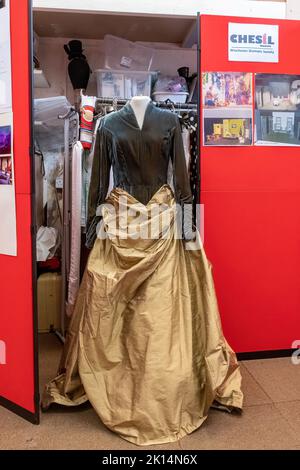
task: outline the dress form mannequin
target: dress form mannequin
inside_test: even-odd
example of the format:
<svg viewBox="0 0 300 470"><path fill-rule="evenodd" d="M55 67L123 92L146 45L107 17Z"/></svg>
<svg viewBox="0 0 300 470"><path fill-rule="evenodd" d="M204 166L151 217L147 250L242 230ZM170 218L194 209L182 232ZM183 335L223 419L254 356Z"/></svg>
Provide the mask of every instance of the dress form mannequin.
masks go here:
<svg viewBox="0 0 300 470"><path fill-rule="evenodd" d="M151 100L150 97L146 96L135 96L130 100L130 104L134 112L139 128L142 129L145 115L146 109L148 105Z"/></svg>
<svg viewBox="0 0 300 470"><path fill-rule="evenodd" d="M89 194L87 221L87 247L92 248L72 315L58 376L46 385L42 403L44 411L53 403L68 406L80 405L89 399L102 421L109 429L130 442L141 445L158 445L175 441L193 431L204 422L212 404L228 411L242 407L241 377L234 353L225 341L221 328L211 269L198 235L193 244L185 245L180 236L182 229L190 230L191 211L184 211L183 219L175 202L183 208L193 201L184 153L179 118L174 113L160 111L148 97L137 97L117 112L108 114L100 121L95 142ZM175 182L173 192L167 183L169 161ZM107 197L111 167L113 167L114 187Z"/></svg>

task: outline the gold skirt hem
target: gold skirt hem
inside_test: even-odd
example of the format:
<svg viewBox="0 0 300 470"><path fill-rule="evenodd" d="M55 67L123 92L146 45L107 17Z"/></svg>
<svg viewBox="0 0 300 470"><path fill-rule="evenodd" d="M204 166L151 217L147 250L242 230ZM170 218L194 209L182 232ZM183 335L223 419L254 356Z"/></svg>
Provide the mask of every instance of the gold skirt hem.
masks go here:
<svg viewBox="0 0 300 470"><path fill-rule="evenodd" d="M210 408L218 403L220 409L241 409L243 401L240 369L235 355L223 335L214 286L211 265L207 259L199 237L197 249L186 249L191 246L175 236L174 196L169 186L163 186L152 199L150 204L139 209L149 216L143 221L136 222L137 230L147 229L149 221L157 225L165 236L154 239L124 239L123 217L118 213L121 200L124 208L131 209L138 202L124 190L114 189L106 201L111 205L104 208L101 231L108 236L96 240L88 262L69 327L58 376L47 385L42 400L42 408L47 409L53 403L69 406L79 405L89 400L105 426L129 442L139 445L157 445L176 441L198 429L206 419ZM151 219L150 209L154 201L165 206L163 217L156 216Z"/></svg>

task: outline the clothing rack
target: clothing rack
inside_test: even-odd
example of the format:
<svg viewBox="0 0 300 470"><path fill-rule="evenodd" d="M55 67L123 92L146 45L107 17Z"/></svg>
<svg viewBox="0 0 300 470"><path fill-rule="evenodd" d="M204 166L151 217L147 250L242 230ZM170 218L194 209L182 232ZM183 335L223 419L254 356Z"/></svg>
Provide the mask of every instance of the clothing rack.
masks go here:
<svg viewBox="0 0 300 470"><path fill-rule="evenodd" d="M185 111L190 111L192 110L197 111L197 104L191 103L173 103L171 100L163 102L157 102L153 101L154 105L159 108L172 110L173 109L184 112ZM122 99L112 98L101 97L96 99L95 109L99 105L110 105L115 106L119 108L125 106L130 100L126 99Z"/></svg>
<svg viewBox="0 0 300 470"><path fill-rule="evenodd" d="M174 103L169 99L163 102L159 102L151 101L155 106L159 108L169 110L179 114L191 111L194 111L197 116L198 114L198 103ZM97 107L108 105L106 106L111 106L116 111L126 105L131 99L123 99L107 97L97 97L95 104L95 109L97 114ZM196 223L197 218L200 222L200 216L197 209L197 205L200 201L200 165L198 160L198 164L196 168L196 189L194 193L193 214ZM197 135L198 159L199 161L200 157L200 119L198 115L196 123L198 127L196 131Z"/></svg>
<svg viewBox="0 0 300 470"><path fill-rule="evenodd" d="M64 178L63 201L63 225L62 248L61 271L62 281L61 316L60 329L53 331L63 343L65 341L66 313L67 305L68 283L70 268L70 252L71 216L71 150L73 145L79 138L79 114L74 107L71 107L66 114L57 116L64 121ZM193 111L197 112L197 104L189 103L173 103L172 101L162 102L153 102L156 107L176 112L184 112ZM96 99L95 106L96 113L98 106L111 106L116 110L120 109L127 104L130 100L122 99L101 97ZM74 134L74 125L77 131Z"/></svg>
<svg viewBox="0 0 300 470"><path fill-rule="evenodd" d="M175 112L182 113L186 112L193 111L198 114L198 103L175 103L168 99L163 102L159 102L151 101L155 106L159 108L169 110ZM126 105L131 99L125 99L106 97L97 97L95 104L95 109L97 114L97 107L103 105L112 106L114 109L116 111ZM196 173L197 184L194 201L193 208L194 219L196 220L198 216L196 207L197 201L200 202L200 165L198 161ZM198 115L197 121L197 130L198 156L200 151L200 119Z"/></svg>

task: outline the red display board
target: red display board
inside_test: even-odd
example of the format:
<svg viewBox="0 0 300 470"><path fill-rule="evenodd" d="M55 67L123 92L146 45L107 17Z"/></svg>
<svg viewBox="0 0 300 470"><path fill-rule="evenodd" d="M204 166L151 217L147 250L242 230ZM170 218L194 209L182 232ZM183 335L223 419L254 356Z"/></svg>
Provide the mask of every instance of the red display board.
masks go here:
<svg viewBox="0 0 300 470"><path fill-rule="evenodd" d="M201 200L205 208L205 246L207 254L213 265L216 286L225 335L237 352L250 352L291 348L293 341L299 338L300 290L299 285L300 246L300 147L205 147L201 135ZM0 403L14 410L34 422L38 422L38 382L37 349L34 300L36 293L34 266L35 260L32 238L33 219L31 202L32 196L30 149L31 145L30 46L30 1L11 0L11 31L15 182L16 188L17 236L17 257L0 256ZM300 74L300 68L294 46L300 43L300 23L295 21L209 16L200 16L200 37L201 49L200 72L240 72L286 74ZM228 23L230 22L279 25L279 63L228 62ZM3 364L3 344L5 348L5 364Z"/></svg>
<svg viewBox="0 0 300 470"><path fill-rule="evenodd" d="M205 215L205 244L206 252L213 266L216 287L225 335L236 352L249 352L292 348L292 342L300 337L299 315L300 309L299 269L300 257L300 147L253 146L245 147L204 146L202 128L201 143L201 201L204 205ZM200 39L201 43L200 72L242 72L284 74L300 74L300 67L296 52L295 45L300 44L300 25L298 21L244 18L202 15L200 19ZM228 62L228 22L259 24L273 24L279 26L279 63Z"/></svg>
<svg viewBox="0 0 300 470"><path fill-rule="evenodd" d="M2 347L2 360L5 354L5 364L0 364L0 403L34 422L38 422L37 350L34 346L36 335L34 326L33 275L34 258L32 248L31 229L32 225L31 206L32 189L31 184L31 159L30 154L31 136L31 66L30 55L31 7L27 0L10 0L11 22L12 80L13 112L14 136L13 140L15 173L16 196L17 232L17 257L13 257L0 255L0 283L1 289L0 312L0 339Z"/></svg>

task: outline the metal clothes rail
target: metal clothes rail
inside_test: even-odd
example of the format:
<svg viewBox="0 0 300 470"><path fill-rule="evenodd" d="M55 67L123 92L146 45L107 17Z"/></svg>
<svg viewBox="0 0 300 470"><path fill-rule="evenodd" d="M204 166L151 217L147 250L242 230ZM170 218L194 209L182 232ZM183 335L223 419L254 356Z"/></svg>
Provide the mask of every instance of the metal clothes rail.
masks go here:
<svg viewBox="0 0 300 470"><path fill-rule="evenodd" d="M154 105L160 108L172 110L173 109L180 111L190 111L192 110L197 111L197 104L191 103L174 103L170 100L163 102L157 102L153 101ZM96 103L95 107L103 105L110 105L119 108L124 106L131 100L127 99L122 99L101 97L96 99Z"/></svg>

